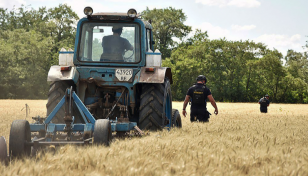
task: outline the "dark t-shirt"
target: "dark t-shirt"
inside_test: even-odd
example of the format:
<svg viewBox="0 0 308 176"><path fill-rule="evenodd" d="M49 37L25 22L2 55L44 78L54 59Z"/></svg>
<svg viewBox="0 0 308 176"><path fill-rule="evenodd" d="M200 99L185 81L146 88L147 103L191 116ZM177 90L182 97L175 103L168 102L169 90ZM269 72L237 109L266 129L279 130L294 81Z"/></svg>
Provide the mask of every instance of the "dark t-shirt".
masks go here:
<svg viewBox="0 0 308 176"><path fill-rule="evenodd" d="M266 104L264 103L263 105L262 101L263 99L262 97L259 101L260 105L260 107L264 108L268 108L267 107L270 103L270 101L269 100L265 98L266 102Z"/></svg>
<svg viewBox="0 0 308 176"><path fill-rule="evenodd" d="M208 95L211 95L211 92L204 84L198 83L197 84L193 86L188 89L187 94L188 96L189 94L190 98L193 98L193 93L195 89L201 89L204 85L205 87L205 88L203 92L203 94L205 98L205 101ZM192 110L194 108L203 108L205 107L206 109L206 100L205 102L204 100L204 104L196 104L192 103L191 106Z"/></svg>
<svg viewBox="0 0 308 176"><path fill-rule="evenodd" d="M118 54L123 56L124 55L124 51L132 48L132 46L127 39L123 38L119 36L109 35L111 36L107 36L103 37L102 41L103 53L106 54Z"/></svg>

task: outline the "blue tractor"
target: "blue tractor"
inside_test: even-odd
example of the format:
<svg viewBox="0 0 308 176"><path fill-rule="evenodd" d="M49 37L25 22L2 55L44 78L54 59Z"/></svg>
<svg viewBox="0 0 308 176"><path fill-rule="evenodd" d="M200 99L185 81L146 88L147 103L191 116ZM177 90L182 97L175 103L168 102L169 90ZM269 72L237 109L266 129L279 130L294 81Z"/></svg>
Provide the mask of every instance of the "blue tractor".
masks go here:
<svg viewBox="0 0 308 176"><path fill-rule="evenodd" d="M171 94L172 74L170 68L161 67L161 54L158 50L154 51L154 45L152 27L150 23L140 18L135 9L129 9L127 13L93 13L92 7L87 7L83 10L86 16L78 21L74 52L62 49L59 54L59 64L51 67L47 78L51 83L48 95L47 118L34 117L35 123L31 124L25 120L17 120L12 123L10 134L9 151L13 156L29 155L31 150L36 149L40 146L45 145L84 144L94 143L108 145L114 135L120 136L126 134L132 130L142 133L142 130L160 130L165 128L182 127L181 117L177 109L172 109L172 98Z"/></svg>

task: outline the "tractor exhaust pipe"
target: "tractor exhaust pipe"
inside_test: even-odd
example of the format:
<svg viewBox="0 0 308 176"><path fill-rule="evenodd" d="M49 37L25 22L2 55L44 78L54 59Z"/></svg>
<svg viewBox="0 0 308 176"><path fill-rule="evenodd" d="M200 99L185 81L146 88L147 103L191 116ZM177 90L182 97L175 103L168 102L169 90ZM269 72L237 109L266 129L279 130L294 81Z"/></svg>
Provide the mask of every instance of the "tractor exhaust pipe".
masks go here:
<svg viewBox="0 0 308 176"><path fill-rule="evenodd" d="M1 164L6 165L8 165L8 158L9 160L8 156L7 151L7 146L5 138L2 136L0 138L0 160Z"/></svg>

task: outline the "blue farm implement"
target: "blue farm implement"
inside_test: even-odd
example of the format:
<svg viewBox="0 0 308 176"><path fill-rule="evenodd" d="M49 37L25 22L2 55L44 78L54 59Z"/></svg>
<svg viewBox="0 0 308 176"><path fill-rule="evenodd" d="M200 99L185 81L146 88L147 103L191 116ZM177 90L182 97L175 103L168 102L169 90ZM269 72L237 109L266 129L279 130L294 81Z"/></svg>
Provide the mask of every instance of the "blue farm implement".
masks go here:
<svg viewBox="0 0 308 176"><path fill-rule="evenodd" d="M44 146L48 146L52 145L57 146L69 144L77 145L100 144L108 146L110 144L114 131L118 136L129 135L133 134L129 132L135 131L133 135L143 135L144 133L137 126L137 122L131 122L126 118L116 118L115 120L105 119L95 119L73 90L71 88L66 90L65 94L50 114L45 119L38 116L33 118L35 122L31 124L26 120L15 120L12 124L10 134L9 152L12 157L20 157L25 155L28 156L32 154L35 154L38 149ZM0 159L4 164L8 164L8 158L5 139L1 136L0 141ZM65 123L59 124L52 123L52 121L55 116L64 105L65 109L65 115L63 118ZM74 104L80 112L78 112L86 123L75 123L75 118L72 109Z"/></svg>

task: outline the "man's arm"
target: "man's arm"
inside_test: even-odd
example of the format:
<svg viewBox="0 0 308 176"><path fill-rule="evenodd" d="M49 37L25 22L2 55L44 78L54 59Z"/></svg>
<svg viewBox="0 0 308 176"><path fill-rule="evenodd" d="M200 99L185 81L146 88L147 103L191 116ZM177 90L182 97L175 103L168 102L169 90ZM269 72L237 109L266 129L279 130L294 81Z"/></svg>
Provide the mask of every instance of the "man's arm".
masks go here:
<svg viewBox="0 0 308 176"><path fill-rule="evenodd" d="M215 101L212 95L209 95L207 96L212 105L215 109L214 114L216 114L217 116L218 112L218 109Z"/></svg>
<svg viewBox="0 0 308 176"><path fill-rule="evenodd" d="M130 46L128 50L133 50L134 49L132 45L130 43Z"/></svg>
<svg viewBox="0 0 308 176"><path fill-rule="evenodd" d="M188 103L190 99L190 96L188 95L186 95L183 106L183 110L182 113L184 116L185 118L187 114L186 109Z"/></svg>
<svg viewBox="0 0 308 176"><path fill-rule="evenodd" d="M123 38L124 40L125 45L124 43L125 47L125 49L128 50L133 50L134 48L133 47L127 39Z"/></svg>

